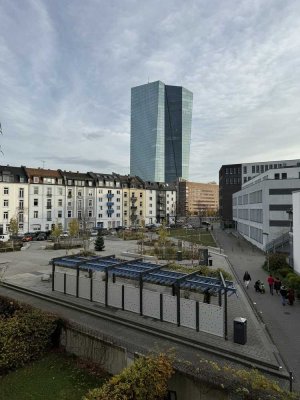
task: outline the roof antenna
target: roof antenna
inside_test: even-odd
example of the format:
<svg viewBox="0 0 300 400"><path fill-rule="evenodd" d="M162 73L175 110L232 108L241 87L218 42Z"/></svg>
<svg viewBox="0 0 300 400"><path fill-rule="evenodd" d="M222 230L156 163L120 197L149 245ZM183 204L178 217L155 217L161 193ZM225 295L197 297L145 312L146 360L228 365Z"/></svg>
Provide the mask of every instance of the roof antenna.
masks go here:
<svg viewBox="0 0 300 400"><path fill-rule="evenodd" d="M42 159L41 161L43 165L43 169L44 169L45 163L44 159L43 161Z"/></svg>

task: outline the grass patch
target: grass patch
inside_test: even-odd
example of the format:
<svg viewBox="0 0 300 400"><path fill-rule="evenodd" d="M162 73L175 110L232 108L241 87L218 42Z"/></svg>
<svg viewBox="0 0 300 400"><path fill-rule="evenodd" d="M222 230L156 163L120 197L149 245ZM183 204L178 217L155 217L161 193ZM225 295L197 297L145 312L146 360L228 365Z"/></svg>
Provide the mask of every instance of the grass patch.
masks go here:
<svg viewBox="0 0 300 400"><path fill-rule="evenodd" d="M174 229L170 229L170 236L177 238L181 240L187 241L205 246L217 247L216 246L216 244L210 232L205 230L199 229L191 229L178 228Z"/></svg>
<svg viewBox="0 0 300 400"><path fill-rule="evenodd" d="M101 386L108 375L86 368L86 365L79 364L78 358L61 353L49 353L47 356L7 375L0 377L0 399L19 400L81 400L88 390Z"/></svg>

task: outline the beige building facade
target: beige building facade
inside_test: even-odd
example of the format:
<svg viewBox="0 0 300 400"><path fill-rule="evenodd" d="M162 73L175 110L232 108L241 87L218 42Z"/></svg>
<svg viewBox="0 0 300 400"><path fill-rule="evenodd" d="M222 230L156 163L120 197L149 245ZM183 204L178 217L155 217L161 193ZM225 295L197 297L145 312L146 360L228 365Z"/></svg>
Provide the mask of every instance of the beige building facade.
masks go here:
<svg viewBox="0 0 300 400"><path fill-rule="evenodd" d="M182 216L195 215L206 215L213 214L218 212L219 206L219 185L213 182L211 183L205 183L191 182L182 180L178 182L178 215Z"/></svg>

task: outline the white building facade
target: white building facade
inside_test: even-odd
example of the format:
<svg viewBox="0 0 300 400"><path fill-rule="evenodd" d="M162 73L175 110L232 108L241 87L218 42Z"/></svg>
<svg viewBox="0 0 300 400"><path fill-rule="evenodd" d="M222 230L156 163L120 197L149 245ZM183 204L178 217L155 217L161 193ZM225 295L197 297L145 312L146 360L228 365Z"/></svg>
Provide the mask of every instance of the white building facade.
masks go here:
<svg viewBox="0 0 300 400"><path fill-rule="evenodd" d="M292 232L293 240L293 265L295 272L299 273L300 275L300 245L299 247L300 239L300 191L295 191L292 196L293 206L293 234Z"/></svg>
<svg viewBox="0 0 300 400"><path fill-rule="evenodd" d="M289 213L292 208L292 193L300 189L300 166L298 167L289 167L270 169L242 185L242 190L233 194L233 220L235 221L237 230L244 238L262 250L266 250L269 244L290 231L291 227L291 223Z"/></svg>

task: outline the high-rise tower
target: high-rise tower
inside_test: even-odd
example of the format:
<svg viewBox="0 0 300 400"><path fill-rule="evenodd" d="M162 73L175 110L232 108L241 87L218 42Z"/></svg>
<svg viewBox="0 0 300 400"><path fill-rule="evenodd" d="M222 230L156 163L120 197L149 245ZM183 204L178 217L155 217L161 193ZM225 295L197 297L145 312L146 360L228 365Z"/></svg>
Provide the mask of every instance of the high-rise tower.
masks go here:
<svg viewBox="0 0 300 400"><path fill-rule="evenodd" d="M184 88L177 86L169 86L160 81L154 82L132 88L131 93L131 124L130 169L131 175L138 175L143 179L148 181L165 182L172 182L179 178L188 179L191 129L192 109L193 93Z"/></svg>

